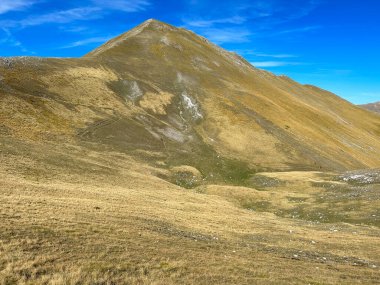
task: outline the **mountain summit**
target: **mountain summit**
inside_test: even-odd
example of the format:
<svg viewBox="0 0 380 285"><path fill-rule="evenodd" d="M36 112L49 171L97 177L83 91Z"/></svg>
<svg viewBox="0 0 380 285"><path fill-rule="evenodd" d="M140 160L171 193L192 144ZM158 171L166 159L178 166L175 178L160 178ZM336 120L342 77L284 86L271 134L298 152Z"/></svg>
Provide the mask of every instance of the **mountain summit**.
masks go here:
<svg viewBox="0 0 380 285"><path fill-rule="evenodd" d="M197 169L207 177L224 176L233 177L227 173L235 171L235 176L244 175L245 171L270 170L342 170L380 166L380 121L377 115L357 107L329 92L313 86L302 85L285 76L278 76L254 67L237 54L226 51L193 32L154 20L148 20L130 31L115 38L81 58L76 59L42 58L0 58L1 130L9 136L37 140L84 141L140 156L143 150L147 157L158 155L166 166L188 165Z"/></svg>
<svg viewBox="0 0 380 285"><path fill-rule="evenodd" d="M89 53L87 56L99 56L103 54L107 54L108 51L111 50L121 44L127 39L131 37L135 36L143 32L148 29L152 31L161 31L168 30L166 31L172 30L172 31L176 29L175 27L165 23L159 21L154 19L149 19L138 26L127 32L113 39L112 39L100 47Z"/></svg>

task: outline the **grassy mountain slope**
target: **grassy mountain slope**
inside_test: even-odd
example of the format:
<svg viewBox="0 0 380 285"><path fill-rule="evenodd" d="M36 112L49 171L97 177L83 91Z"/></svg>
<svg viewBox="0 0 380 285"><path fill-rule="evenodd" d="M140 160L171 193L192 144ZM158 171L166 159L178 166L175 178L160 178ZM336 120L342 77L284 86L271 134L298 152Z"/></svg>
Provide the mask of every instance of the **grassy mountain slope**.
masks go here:
<svg viewBox="0 0 380 285"><path fill-rule="evenodd" d="M355 106L326 91L257 69L238 56L225 51L191 32L151 20L100 47L82 58L0 58L0 284L358 284L377 284L380 265L379 239L380 213L380 170L371 168L380 167L380 119L378 115Z"/></svg>
<svg viewBox="0 0 380 285"><path fill-rule="evenodd" d="M251 169L318 169L339 170L372 167L380 165L380 143L378 139L380 132L380 122L378 117L355 106L328 92L312 86L303 86L284 76L279 76L254 68L238 56L223 50L191 32L156 21L150 20L129 32L114 39L80 59L59 59L21 58L1 59L1 111L3 131L19 137L38 139L90 140L119 149L141 149L161 152L171 164L189 164L208 172L210 167L183 160L198 160L203 157L213 161L217 156L241 162Z"/></svg>

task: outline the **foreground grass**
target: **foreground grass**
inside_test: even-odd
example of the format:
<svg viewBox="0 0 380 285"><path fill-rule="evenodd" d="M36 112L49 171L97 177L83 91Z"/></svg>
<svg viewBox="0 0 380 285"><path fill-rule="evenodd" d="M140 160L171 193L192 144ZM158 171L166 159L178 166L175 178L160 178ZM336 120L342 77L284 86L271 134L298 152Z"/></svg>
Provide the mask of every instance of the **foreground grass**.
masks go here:
<svg viewBox="0 0 380 285"><path fill-rule="evenodd" d="M156 177L155 170L119 153L99 153L71 146L57 150L45 145L44 154L29 150L34 156L28 160L25 156L18 156L9 149L1 153L0 182L0 284L350 284L374 284L378 282L380 259L379 239L380 229L373 225L337 222L327 223L276 215L276 209L284 209L298 200L282 202L273 189L262 191L243 187L209 186L193 190L185 190ZM252 193L256 193L256 201L266 201L260 195L266 195L274 209L255 210L236 202L233 195L222 195L223 192L252 198ZM308 199L323 188L291 187L281 184L283 195ZM59 158L46 162L49 157ZM276 178L284 180L284 176Z"/></svg>

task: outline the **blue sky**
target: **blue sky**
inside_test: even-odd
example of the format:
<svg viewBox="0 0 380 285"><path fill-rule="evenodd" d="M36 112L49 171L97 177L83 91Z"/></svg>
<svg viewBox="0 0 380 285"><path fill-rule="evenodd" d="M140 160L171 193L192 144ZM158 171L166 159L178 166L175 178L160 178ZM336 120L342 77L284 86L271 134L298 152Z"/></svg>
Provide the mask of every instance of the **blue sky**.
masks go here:
<svg viewBox="0 0 380 285"><path fill-rule="evenodd" d="M84 0L80 1L68 0L64 1L44 0L0 0L0 56L17 56L21 55L67 57L80 57L109 39L132 28L149 18L154 18L178 26L190 29L229 50L239 53L254 65L278 74L285 74L302 83L313 84L329 90L354 103L380 102L380 0L225 0L221 1L199 0L170 0L166 1L150 0Z"/></svg>

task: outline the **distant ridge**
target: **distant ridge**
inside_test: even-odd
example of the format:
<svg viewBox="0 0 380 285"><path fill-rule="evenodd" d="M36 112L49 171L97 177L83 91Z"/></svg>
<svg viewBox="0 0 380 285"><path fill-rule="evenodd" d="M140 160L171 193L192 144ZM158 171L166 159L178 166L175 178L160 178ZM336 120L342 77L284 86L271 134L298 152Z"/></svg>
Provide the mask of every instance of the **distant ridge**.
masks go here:
<svg viewBox="0 0 380 285"><path fill-rule="evenodd" d="M374 112L380 113L380 101L378 102L372 103L361 105L359 106L361 107Z"/></svg>

